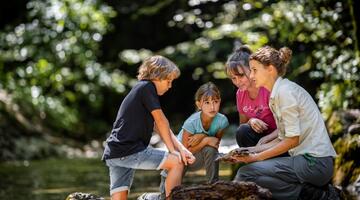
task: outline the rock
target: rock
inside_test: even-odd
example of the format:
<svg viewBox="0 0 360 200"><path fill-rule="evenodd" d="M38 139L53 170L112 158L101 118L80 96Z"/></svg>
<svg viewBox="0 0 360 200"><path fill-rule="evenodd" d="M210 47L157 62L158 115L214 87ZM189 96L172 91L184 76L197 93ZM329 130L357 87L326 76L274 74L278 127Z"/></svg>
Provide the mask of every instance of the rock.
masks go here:
<svg viewBox="0 0 360 200"><path fill-rule="evenodd" d="M331 116L327 122L327 126L335 149L337 153L336 159L334 163L334 174L333 178L332 183L343 188L343 192L347 192L353 193L356 189L355 185L351 185L360 175L360 163L358 157L360 153L360 109L348 109L346 110L340 110L333 112ZM351 188L349 191L345 190Z"/></svg>
<svg viewBox="0 0 360 200"><path fill-rule="evenodd" d="M329 132L330 136L340 137L348 133L349 131L349 127L354 124L360 124L360 110L358 109L351 109L347 110L341 110L333 112L330 117L327 121L327 125Z"/></svg>
<svg viewBox="0 0 360 200"><path fill-rule="evenodd" d="M348 194L355 197L357 197L357 200L359 200L360 198L360 174L357 179L354 181L356 182L354 182L347 187L347 191L351 194Z"/></svg>
<svg viewBox="0 0 360 200"><path fill-rule="evenodd" d="M68 200L105 200L105 198L96 196L96 195L88 193L87 193L76 192L71 194L65 199Z"/></svg>
<svg viewBox="0 0 360 200"><path fill-rule="evenodd" d="M227 200L238 200L242 199L243 200L247 199L256 200L264 200L271 199L272 195L269 190L261 187L252 182L220 181L211 184L203 184L195 186L178 186L173 189L170 195L170 199L175 200L216 200L220 199Z"/></svg>
<svg viewBox="0 0 360 200"><path fill-rule="evenodd" d="M354 124L350 125L348 129L348 133L352 135L359 134L360 134L360 124Z"/></svg>

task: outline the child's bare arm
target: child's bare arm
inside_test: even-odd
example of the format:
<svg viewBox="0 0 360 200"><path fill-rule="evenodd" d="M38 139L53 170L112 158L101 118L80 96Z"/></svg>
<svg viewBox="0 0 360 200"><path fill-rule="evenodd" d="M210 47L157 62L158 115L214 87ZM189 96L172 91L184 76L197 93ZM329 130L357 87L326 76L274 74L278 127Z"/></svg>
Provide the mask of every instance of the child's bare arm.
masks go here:
<svg viewBox="0 0 360 200"><path fill-rule="evenodd" d="M161 137L163 141L167 147L170 153L176 153L175 147L172 138L172 136L168 120L167 119L161 109L156 109L151 112L155 122L155 129Z"/></svg>
<svg viewBox="0 0 360 200"><path fill-rule="evenodd" d="M246 123L248 122L249 118L245 115L239 113L239 124Z"/></svg>
<svg viewBox="0 0 360 200"><path fill-rule="evenodd" d="M182 143L186 148L190 148L190 147L198 145L207 135L202 133L203 134L198 133L194 134L190 133L184 129L183 128Z"/></svg>
<svg viewBox="0 0 360 200"><path fill-rule="evenodd" d="M219 130L216 134L215 137L219 139L219 141L220 141L224 134L224 129Z"/></svg>
<svg viewBox="0 0 360 200"><path fill-rule="evenodd" d="M163 141L167 147L170 153L176 154L179 155L179 162L183 161L185 165L190 164L192 164L195 160L195 158L190 151L187 150L177 139L170 128L169 123L162 110L158 109L151 112L154 118L155 123L154 125L154 129L161 137Z"/></svg>
<svg viewBox="0 0 360 200"><path fill-rule="evenodd" d="M182 157L183 161L185 165L194 163L195 162L195 158L191 152L181 143L173 133L171 130L170 130L172 134L173 144L174 142L175 147L180 153Z"/></svg>
<svg viewBox="0 0 360 200"><path fill-rule="evenodd" d="M198 133L196 134L189 134L188 141L188 147L190 146L194 146L200 143L207 135L203 133Z"/></svg>
<svg viewBox="0 0 360 200"><path fill-rule="evenodd" d="M187 131L184 129L183 128L182 143L183 144L185 148L189 148L189 139L192 134Z"/></svg>
<svg viewBox="0 0 360 200"><path fill-rule="evenodd" d="M189 147L189 149L193 154L199 151L206 146L210 146L216 148L218 148L219 143L219 139L215 137L208 136L206 137L198 144L194 146Z"/></svg>

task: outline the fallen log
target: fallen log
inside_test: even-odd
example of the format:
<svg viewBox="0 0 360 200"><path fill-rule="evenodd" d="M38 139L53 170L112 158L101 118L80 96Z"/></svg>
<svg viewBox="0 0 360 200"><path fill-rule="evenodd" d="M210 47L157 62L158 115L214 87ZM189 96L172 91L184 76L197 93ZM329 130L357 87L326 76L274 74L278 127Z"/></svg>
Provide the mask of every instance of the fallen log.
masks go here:
<svg viewBox="0 0 360 200"><path fill-rule="evenodd" d="M172 191L170 195L170 199L175 200L216 200L220 199L227 200L264 200L271 199L272 195L268 189L263 188L252 182L245 182L239 181L241 182L231 181L219 181L212 184L203 184L195 186L183 186L183 185L175 187Z"/></svg>

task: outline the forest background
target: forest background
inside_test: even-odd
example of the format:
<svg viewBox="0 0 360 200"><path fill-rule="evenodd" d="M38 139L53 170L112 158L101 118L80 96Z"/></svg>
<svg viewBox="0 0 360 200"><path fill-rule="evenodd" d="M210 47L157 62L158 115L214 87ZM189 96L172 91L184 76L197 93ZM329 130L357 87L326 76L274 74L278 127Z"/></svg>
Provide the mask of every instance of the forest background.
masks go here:
<svg viewBox="0 0 360 200"><path fill-rule="evenodd" d="M182 123L194 110L194 93L201 84L210 80L218 85L222 94L221 112L227 115L234 128L239 123L235 102L235 88L224 72L224 64L229 54L240 44L248 44L253 51L267 44L277 48L287 46L293 50L293 57L286 77L304 87L315 99L326 121L332 141L338 153L335 165L334 183L345 186L355 181L360 173L359 161L355 155L359 154L360 141L359 130L360 81L359 24L360 2L355 0L290 0L286 1L266 0L259 1L251 0L238 1L232 0L134 0L130 1L86 0L12 0L5 3L0 7L0 156L1 162L17 160L32 160L66 156L70 149L81 152L89 148L101 151L103 142L110 131L121 101L136 82L137 69L143 59L155 54L161 54L173 60L181 69L181 77L174 82L172 89L161 98L161 103L174 131L178 131Z"/></svg>

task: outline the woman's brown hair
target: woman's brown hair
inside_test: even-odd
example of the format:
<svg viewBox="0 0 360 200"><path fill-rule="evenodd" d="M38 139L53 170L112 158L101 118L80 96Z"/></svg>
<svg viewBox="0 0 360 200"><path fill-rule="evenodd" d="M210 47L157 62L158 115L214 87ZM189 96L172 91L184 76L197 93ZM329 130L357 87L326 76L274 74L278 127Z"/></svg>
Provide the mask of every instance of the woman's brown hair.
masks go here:
<svg viewBox="0 0 360 200"><path fill-rule="evenodd" d="M286 69L291 59L292 55L292 50L287 47L283 47L278 50L275 49L269 46L266 46L259 49L254 53L250 56L249 60L255 60L259 62L265 66L273 65L277 70L277 71L280 76L284 76L286 73Z"/></svg>

